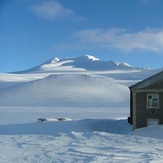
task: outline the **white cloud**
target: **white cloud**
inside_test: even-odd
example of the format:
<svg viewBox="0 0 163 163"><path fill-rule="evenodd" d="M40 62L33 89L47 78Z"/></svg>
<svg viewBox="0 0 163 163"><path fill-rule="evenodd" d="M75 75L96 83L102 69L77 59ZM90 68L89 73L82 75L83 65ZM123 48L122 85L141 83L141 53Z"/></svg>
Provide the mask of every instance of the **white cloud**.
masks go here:
<svg viewBox="0 0 163 163"><path fill-rule="evenodd" d="M79 31L74 34L75 38L77 39L79 43L84 44L85 44L85 46L91 45L97 47L106 48L110 49L113 48L121 50L125 52L128 52L136 50L141 50L159 52L163 52L163 29L152 28L148 28L144 30L136 32L131 32L124 29L120 29L116 28L118 29L99 29L87 30L83 30Z"/></svg>
<svg viewBox="0 0 163 163"><path fill-rule="evenodd" d="M73 16L74 14L74 12L72 10L65 7L60 3L58 1L55 0L51 1L46 1L40 4L34 5L29 8L38 16L44 19L53 20L57 20L55 19L66 17Z"/></svg>

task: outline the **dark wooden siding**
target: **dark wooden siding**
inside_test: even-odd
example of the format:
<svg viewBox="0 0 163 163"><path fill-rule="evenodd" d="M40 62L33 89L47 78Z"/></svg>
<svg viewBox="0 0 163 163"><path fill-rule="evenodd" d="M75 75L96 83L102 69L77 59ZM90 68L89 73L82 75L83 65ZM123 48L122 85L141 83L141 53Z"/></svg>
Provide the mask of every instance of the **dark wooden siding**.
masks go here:
<svg viewBox="0 0 163 163"><path fill-rule="evenodd" d="M160 116L159 122L160 120L160 124L163 124L163 92L160 92L159 95L159 101L160 111L159 118Z"/></svg>
<svg viewBox="0 0 163 163"><path fill-rule="evenodd" d="M163 71L161 71L161 72L150 77L134 85L129 87L130 91L130 115L129 119L131 120L129 124L133 124L133 129L139 128L147 126L147 123L148 119L158 119L160 124L163 124ZM158 94L159 96L159 108L147 108L147 94ZM152 122L152 120L151 121L148 122Z"/></svg>
<svg viewBox="0 0 163 163"><path fill-rule="evenodd" d="M140 92L136 94L136 128L139 128L147 126L147 117L146 102L146 94L142 92Z"/></svg>
<svg viewBox="0 0 163 163"><path fill-rule="evenodd" d="M137 92L136 95L136 116L135 114L136 118L136 128L139 128L147 126L147 120L148 118L159 119L159 123L162 124L163 124L163 92L147 92L149 93L145 92ZM147 94L159 94L159 109L155 108L147 108Z"/></svg>
<svg viewBox="0 0 163 163"><path fill-rule="evenodd" d="M163 89L163 81L158 81L160 82L157 82L146 87L143 89Z"/></svg>

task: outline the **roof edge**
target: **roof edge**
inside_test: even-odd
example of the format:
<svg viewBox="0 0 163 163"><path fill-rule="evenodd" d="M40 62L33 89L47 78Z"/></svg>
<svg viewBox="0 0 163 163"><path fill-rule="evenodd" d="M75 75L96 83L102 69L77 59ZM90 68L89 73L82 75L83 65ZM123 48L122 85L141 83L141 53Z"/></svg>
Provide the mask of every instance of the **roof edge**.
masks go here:
<svg viewBox="0 0 163 163"><path fill-rule="evenodd" d="M163 70L159 72L141 81L133 85L129 86L130 91L131 90L135 88L139 88L140 89L144 87L142 86L147 86L151 84L156 82L157 81L161 81L159 80L155 80L158 79L160 77L162 77L161 79L163 79L163 75Z"/></svg>

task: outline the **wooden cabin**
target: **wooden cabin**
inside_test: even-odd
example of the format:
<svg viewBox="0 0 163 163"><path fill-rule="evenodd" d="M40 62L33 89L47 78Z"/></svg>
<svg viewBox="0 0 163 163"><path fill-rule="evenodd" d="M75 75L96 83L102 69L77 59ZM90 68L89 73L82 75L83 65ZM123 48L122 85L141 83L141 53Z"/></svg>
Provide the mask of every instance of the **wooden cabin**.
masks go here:
<svg viewBox="0 0 163 163"><path fill-rule="evenodd" d="M130 91L130 117L128 117L128 121L132 126L133 124L133 130L139 128L145 127L154 124L163 124L163 71L160 72L136 84L129 87Z"/></svg>

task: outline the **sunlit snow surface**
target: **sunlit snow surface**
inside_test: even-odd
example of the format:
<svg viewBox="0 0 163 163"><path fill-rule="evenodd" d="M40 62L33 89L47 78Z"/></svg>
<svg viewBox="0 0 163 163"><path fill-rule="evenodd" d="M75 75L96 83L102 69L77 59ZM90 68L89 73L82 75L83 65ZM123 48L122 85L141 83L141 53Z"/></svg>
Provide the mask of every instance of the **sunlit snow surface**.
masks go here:
<svg viewBox="0 0 163 163"><path fill-rule="evenodd" d="M0 162L5 163L27 163L63 163L85 163L89 162L96 163L107 163L118 162L122 163L127 162L131 163L143 162L147 163L152 162L163 162L163 125L151 126L133 131L131 126L126 122L129 115L129 91L128 86L133 84L155 73L157 71L139 70L133 70L87 71L86 70L64 71L65 67L59 67L56 72L50 73L54 67L50 61L50 66L46 65L43 72L23 74L0 74L0 145L1 147ZM53 119L64 117L67 121L51 121ZM38 122L38 118L48 118L50 121L42 122ZM95 60L89 56L94 63Z"/></svg>
<svg viewBox="0 0 163 163"><path fill-rule="evenodd" d="M162 153L163 149L163 141L162 137L163 135L162 126L158 127L151 127L143 129L134 133L131 130L131 126L128 125L126 118L128 114L128 108L124 107L120 108L61 108L36 107L0 107L0 123L1 121L0 130L0 144L2 148L0 158L0 162L6 163L15 162L29 162L33 163L42 162L69 162L67 163L76 162L94 162L96 163L107 162L161 162L163 159ZM37 122L37 117L47 117L54 118L59 116L68 117L72 117L72 121L41 122L43 123ZM147 137L136 136L133 134L143 135L145 130ZM151 134L153 129L154 128L155 133ZM150 136L157 136L157 139Z"/></svg>

